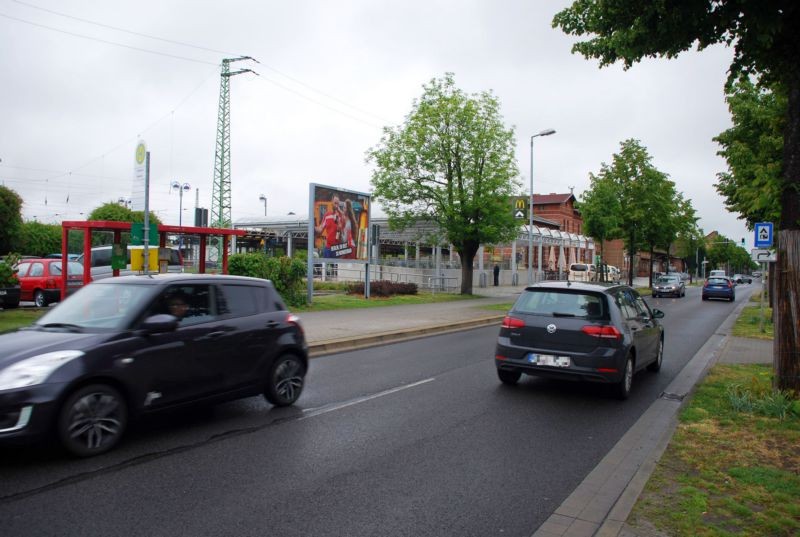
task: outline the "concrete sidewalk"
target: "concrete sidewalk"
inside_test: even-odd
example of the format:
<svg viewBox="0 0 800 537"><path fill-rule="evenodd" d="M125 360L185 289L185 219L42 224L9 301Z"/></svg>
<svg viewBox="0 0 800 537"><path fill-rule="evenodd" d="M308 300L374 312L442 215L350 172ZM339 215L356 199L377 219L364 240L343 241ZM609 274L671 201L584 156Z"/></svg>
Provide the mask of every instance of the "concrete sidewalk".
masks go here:
<svg viewBox="0 0 800 537"><path fill-rule="evenodd" d="M525 287L500 286L473 289L477 298L430 304L386 306L358 309L312 312L300 314L301 323L305 330L312 358L335 352L341 352L420 337L490 325L499 325L506 312L502 310L487 309L487 306L513 303Z"/></svg>

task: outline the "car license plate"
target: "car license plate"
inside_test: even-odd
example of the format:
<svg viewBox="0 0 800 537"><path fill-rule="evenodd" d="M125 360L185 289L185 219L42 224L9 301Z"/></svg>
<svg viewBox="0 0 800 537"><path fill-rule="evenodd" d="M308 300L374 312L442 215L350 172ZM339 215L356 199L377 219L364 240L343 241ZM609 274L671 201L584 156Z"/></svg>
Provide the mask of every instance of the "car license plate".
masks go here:
<svg viewBox="0 0 800 537"><path fill-rule="evenodd" d="M528 362L535 365L558 367L569 367L571 362L569 357L563 356L558 356L533 353L528 354Z"/></svg>

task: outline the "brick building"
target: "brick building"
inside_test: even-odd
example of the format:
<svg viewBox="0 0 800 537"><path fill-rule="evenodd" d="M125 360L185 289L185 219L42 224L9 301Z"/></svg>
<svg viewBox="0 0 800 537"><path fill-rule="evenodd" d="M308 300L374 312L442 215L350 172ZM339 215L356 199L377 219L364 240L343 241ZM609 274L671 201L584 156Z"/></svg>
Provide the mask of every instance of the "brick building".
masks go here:
<svg viewBox="0 0 800 537"><path fill-rule="evenodd" d="M552 193L548 194L533 194L533 200L534 216L556 223L557 227L552 228L580 235L583 234L583 222L580 213L575 207L576 197L571 193L561 194Z"/></svg>

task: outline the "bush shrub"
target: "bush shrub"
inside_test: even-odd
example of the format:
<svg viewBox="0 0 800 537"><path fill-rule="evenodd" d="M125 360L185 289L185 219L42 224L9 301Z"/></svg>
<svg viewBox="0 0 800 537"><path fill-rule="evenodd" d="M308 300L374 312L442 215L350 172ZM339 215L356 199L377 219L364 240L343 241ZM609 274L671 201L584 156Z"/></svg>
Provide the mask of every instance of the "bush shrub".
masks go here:
<svg viewBox="0 0 800 537"><path fill-rule="evenodd" d="M417 285L413 283L392 282L385 280L370 282L370 296L388 297L395 295L416 295L418 291ZM364 295L364 282L347 283L347 293L355 295Z"/></svg>
<svg viewBox="0 0 800 537"><path fill-rule="evenodd" d="M293 307L303 306L308 302L304 284L305 266L300 260L286 257L268 257L262 253L248 253L230 255L228 266L230 274L266 279L272 281L276 289L287 304Z"/></svg>

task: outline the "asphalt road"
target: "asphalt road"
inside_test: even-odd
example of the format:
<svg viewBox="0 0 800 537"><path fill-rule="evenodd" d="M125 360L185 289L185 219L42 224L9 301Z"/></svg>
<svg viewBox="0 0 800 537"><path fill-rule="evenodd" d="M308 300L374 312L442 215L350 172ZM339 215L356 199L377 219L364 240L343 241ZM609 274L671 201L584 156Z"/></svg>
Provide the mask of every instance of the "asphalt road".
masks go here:
<svg viewBox="0 0 800 537"><path fill-rule="evenodd" d="M516 388L500 385L492 361L496 328L485 328L319 358L312 362L307 389L295 408L274 409L258 398L163 416L140 423L119 448L104 456L78 461L47 448L0 451L0 525L3 535L121 535L442 536L529 536L596 465L735 307L726 302L701 302L698 288L690 288L685 299L649 299L650 305L665 311L666 343L662 372L637 374L631 399L617 402L603 387L524 378ZM745 300L752 286L737 288L737 301Z"/></svg>

